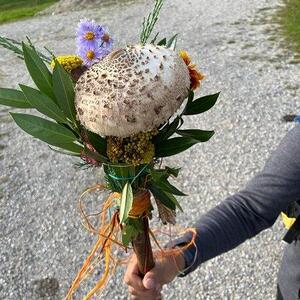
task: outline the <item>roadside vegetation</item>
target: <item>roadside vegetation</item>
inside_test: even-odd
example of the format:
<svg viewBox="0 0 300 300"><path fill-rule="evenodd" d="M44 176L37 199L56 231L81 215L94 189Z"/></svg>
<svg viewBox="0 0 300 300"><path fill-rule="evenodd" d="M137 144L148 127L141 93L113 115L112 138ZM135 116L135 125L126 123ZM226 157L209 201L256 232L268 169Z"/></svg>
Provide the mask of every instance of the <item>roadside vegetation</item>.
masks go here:
<svg viewBox="0 0 300 300"><path fill-rule="evenodd" d="M28 18L33 16L38 12L44 9L58 1L59 0L0 0L0 24L8 22L15 21L21 19Z"/></svg>
<svg viewBox="0 0 300 300"><path fill-rule="evenodd" d="M282 27L283 33L286 36L287 40L298 53L300 53L300 0L284 0L284 5L279 9L278 13L279 21Z"/></svg>

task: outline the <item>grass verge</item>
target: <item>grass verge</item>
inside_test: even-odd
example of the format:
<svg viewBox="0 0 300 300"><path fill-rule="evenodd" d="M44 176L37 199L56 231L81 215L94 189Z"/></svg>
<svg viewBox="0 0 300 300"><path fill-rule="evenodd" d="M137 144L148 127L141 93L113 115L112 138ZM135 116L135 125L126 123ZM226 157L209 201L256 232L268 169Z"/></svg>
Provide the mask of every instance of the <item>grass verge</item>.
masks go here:
<svg viewBox="0 0 300 300"><path fill-rule="evenodd" d="M300 0L284 0L283 3L284 5L279 9L278 13L279 21L282 27L284 35L285 35L288 41L297 52L300 53Z"/></svg>
<svg viewBox="0 0 300 300"><path fill-rule="evenodd" d="M33 16L38 12L53 4L59 0L0 0L0 24L8 22L15 21L21 19L28 18Z"/></svg>

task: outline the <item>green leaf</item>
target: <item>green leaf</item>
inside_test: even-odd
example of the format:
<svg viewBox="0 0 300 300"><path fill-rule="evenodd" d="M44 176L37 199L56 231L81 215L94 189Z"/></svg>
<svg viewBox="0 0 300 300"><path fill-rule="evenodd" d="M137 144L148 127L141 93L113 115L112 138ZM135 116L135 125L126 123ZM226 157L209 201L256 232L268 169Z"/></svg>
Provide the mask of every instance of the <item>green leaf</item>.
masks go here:
<svg viewBox="0 0 300 300"><path fill-rule="evenodd" d="M90 150L85 147L84 152L87 156L94 159L99 162L109 162L107 158L100 154L95 152L90 151Z"/></svg>
<svg viewBox="0 0 300 300"><path fill-rule="evenodd" d="M73 156L80 157L80 152L73 152L61 149L57 148L59 149L52 148L54 147L49 146L49 148L53 151L64 155Z"/></svg>
<svg viewBox="0 0 300 300"><path fill-rule="evenodd" d="M123 245L128 246L130 242L132 242L136 237L139 233L143 231L143 226L140 219L127 218L126 224L123 228L122 233L122 239Z"/></svg>
<svg viewBox="0 0 300 300"><path fill-rule="evenodd" d="M53 88L56 99L58 104L65 114L71 121L76 122L76 117L74 101L75 95L74 86L72 81L69 75L62 67L57 61L53 72Z"/></svg>
<svg viewBox="0 0 300 300"><path fill-rule="evenodd" d="M167 178L162 176L159 180L156 180L155 177L152 177L153 180L156 186L160 188L163 191L172 194L180 196L188 196L179 190L169 182Z"/></svg>
<svg viewBox="0 0 300 300"><path fill-rule="evenodd" d="M181 206L178 201L174 195L166 192L166 194L171 200L179 209L182 213L183 211L183 210Z"/></svg>
<svg viewBox="0 0 300 300"><path fill-rule="evenodd" d="M176 34L167 42L166 47L168 48L172 48L170 49L174 50L176 49L177 41L178 34Z"/></svg>
<svg viewBox="0 0 300 300"><path fill-rule="evenodd" d="M174 177L178 177L179 171L182 169L180 168L172 168L167 166L165 167L167 172L167 173L174 176Z"/></svg>
<svg viewBox="0 0 300 300"><path fill-rule="evenodd" d="M26 132L34 137L43 141L53 146L59 147L72 152L79 152L83 149L81 145L75 144L76 138L72 131L68 130L63 126L45 119L35 116L26 114L16 113L11 113L12 116L17 125Z"/></svg>
<svg viewBox="0 0 300 300"><path fill-rule="evenodd" d="M168 39L164 38L158 42L157 45L160 46L165 46L167 44L167 40Z"/></svg>
<svg viewBox="0 0 300 300"><path fill-rule="evenodd" d="M184 114L187 109L191 104L194 99L194 94L193 90L189 90L188 95L188 99L185 107L182 113L183 116Z"/></svg>
<svg viewBox="0 0 300 300"><path fill-rule="evenodd" d="M184 115L193 115L202 113L208 110L214 106L218 98L220 93L215 93L217 94L214 94L202 97L195 100L187 105L187 106L184 112Z"/></svg>
<svg viewBox="0 0 300 300"><path fill-rule="evenodd" d="M159 34L159 32L157 32L155 36L151 41L150 44L154 44L156 41Z"/></svg>
<svg viewBox="0 0 300 300"><path fill-rule="evenodd" d="M120 208L120 223L124 223L128 218L129 213L131 209L133 202L133 194L131 184L128 182L127 182L124 187L122 191L121 201Z"/></svg>
<svg viewBox="0 0 300 300"><path fill-rule="evenodd" d="M52 86L52 76L46 65L33 48L29 46L24 43L22 43L22 47L24 55L24 59L28 70L31 76L31 77L36 85L40 90L51 98L54 98Z"/></svg>
<svg viewBox="0 0 300 300"><path fill-rule="evenodd" d="M21 108L32 108L32 106L28 102L25 97L23 93L21 91L13 89L1 88L0 89L0 104L12 107Z"/></svg>
<svg viewBox="0 0 300 300"><path fill-rule="evenodd" d="M172 199L170 198L168 194L167 194L158 187L156 185L152 184L149 187L150 190L154 197L167 207L173 210L177 209L176 208L176 206Z"/></svg>
<svg viewBox="0 0 300 300"><path fill-rule="evenodd" d="M176 131L180 122L180 118L178 117L176 117L173 121L173 122L164 126L157 136L155 136L154 140L154 144L156 145L166 140L173 135Z"/></svg>
<svg viewBox="0 0 300 300"><path fill-rule="evenodd" d="M165 157L175 155L184 151L191 147L198 142L196 141L198 140L192 139L189 137L176 137L171 139L170 139L161 144L160 147L156 148L156 152L155 155L157 157Z"/></svg>
<svg viewBox="0 0 300 300"><path fill-rule="evenodd" d="M63 113L60 108L56 105L54 101L46 95L37 90L30 87L24 85L20 85L21 88L28 102L41 113L57 121L62 123L66 123L66 119Z"/></svg>
<svg viewBox="0 0 300 300"><path fill-rule="evenodd" d="M212 131L207 131L196 129L189 129L185 130L177 130L176 133L184 137L189 137L198 141L199 142L205 142L209 140L214 134L216 132Z"/></svg>
<svg viewBox="0 0 300 300"><path fill-rule="evenodd" d="M131 225L127 224L127 226L126 224L122 230L122 242L124 246L128 246L130 243L134 238L137 234L135 227Z"/></svg>
<svg viewBox="0 0 300 300"><path fill-rule="evenodd" d="M87 130L88 140L96 150L99 154L104 155L105 157L107 156L106 152L107 148L107 142L105 138L101 137L101 136Z"/></svg>

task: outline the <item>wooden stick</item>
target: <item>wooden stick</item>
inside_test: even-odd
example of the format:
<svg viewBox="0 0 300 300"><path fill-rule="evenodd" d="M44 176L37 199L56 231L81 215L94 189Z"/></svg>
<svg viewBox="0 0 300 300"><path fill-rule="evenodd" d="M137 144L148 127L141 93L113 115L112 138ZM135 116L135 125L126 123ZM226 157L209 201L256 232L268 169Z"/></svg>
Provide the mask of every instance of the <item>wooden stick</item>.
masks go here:
<svg viewBox="0 0 300 300"><path fill-rule="evenodd" d="M138 265L140 272L143 276L154 267L155 263L154 262L153 254L150 240L149 231L149 224L148 217L143 215L142 220L143 228L143 232L139 233L135 240L132 243L134 251L137 257Z"/></svg>

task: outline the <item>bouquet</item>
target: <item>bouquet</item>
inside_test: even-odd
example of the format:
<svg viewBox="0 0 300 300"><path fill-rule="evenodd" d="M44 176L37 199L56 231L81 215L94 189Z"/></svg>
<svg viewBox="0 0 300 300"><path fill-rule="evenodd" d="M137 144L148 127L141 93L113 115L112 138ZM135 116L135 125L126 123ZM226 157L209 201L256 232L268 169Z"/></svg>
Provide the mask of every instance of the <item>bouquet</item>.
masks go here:
<svg viewBox="0 0 300 300"><path fill-rule="evenodd" d="M35 109L45 117L15 112L10 114L19 127L32 136L48 144L52 150L80 158L83 166L103 168L105 175L105 182L88 189L80 196L79 204L85 226L89 231L97 236L97 241L74 280L65 299L71 299L83 280L92 274L98 264L104 261L104 272L97 281L93 289L87 293L84 299L91 299L107 282L110 274L116 264L113 247L117 247L126 250L132 248L137 256L140 273L144 274L155 266L150 239L157 241L148 224L156 206L161 224L176 224L176 210L183 210L176 197L186 195L172 184L172 177L177 177L181 169L168 166L162 164L163 158L179 154L198 143L208 141L215 132L196 129L182 129L185 117L200 114L208 110L216 103L219 93L194 99L194 90L198 88L203 77L191 60L187 52L176 50L177 34L171 38L158 39L158 33L150 40L151 35L163 4L163 0L156 0L153 9L143 23L140 38L137 44L118 49L113 48L114 41L107 28L88 20L82 20L77 27L77 55L57 56L46 48L48 55L38 50L29 39L22 43L8 38L0 37L0 45L15 52L24 62L36 88L20 85L20 90L0 88L0 104L23 109ZM100 224L95 226L85 211L83 203L84 196L89 192L109 190L109 195L103 204L100 214Z"/></svg>

